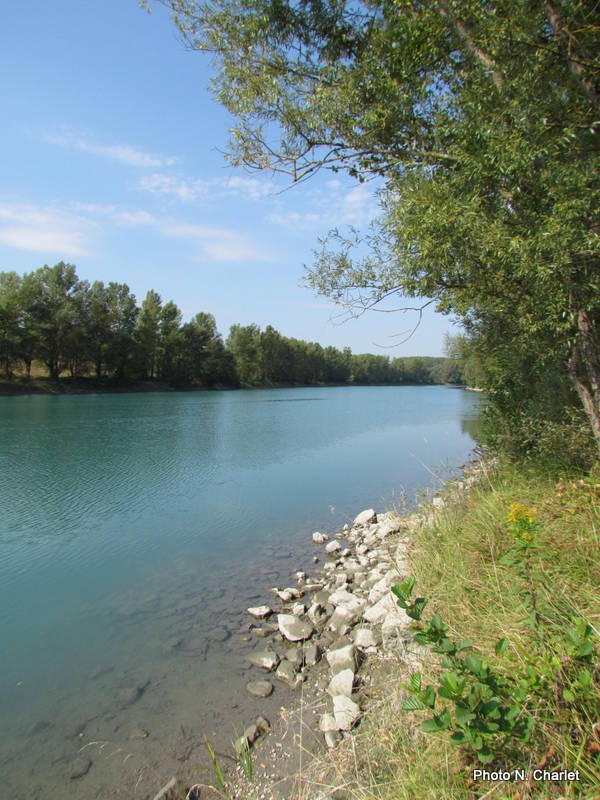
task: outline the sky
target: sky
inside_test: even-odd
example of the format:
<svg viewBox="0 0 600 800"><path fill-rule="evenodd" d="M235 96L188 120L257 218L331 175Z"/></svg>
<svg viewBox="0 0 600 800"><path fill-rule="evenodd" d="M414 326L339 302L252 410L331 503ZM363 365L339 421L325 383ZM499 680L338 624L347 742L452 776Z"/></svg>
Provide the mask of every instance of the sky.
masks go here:
<svg viewBox="0 0 600 800"><path fill-rule="evenodd" d="M450 320L428 308L415 334L405 343L402 333L415 325L417 314L369 314L343 322L338 308L303 285L304 265L310 265L319 240L330 228L352 225L363 230L378 211L374 185L324 171L298 186L270 174L233 170L223 155L233 120L208 91L213 68L209 56L184 50L166 8L154 3L151 15L139 8L137 0L104 0L100 4L77 0L32 0L27 3L4 3L0 39L0 94L3 120L0 132L0 271L25 272L63 260L76 265L80 279L126 282L140 302L149 288L159 292L164 301L174 300L187 320L200 310L212 313L225 337L232 323L272 325L283 334L359 352L384 353L394 357L443 354L444 333L457 331Z"/></svg>

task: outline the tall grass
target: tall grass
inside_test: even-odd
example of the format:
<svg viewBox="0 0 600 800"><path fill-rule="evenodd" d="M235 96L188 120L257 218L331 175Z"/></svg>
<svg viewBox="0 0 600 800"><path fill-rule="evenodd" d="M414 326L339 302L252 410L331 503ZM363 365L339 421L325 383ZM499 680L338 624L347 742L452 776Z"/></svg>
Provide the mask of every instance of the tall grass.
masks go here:
<svg viewBox="0 0 600 800"><path fill-rule="evenodd" d="M423 713L402 711L403 691L400 685L415 667L400 658L389 663L376 696L380 698L365 719L351 745L333 757L329 782L344 785L343 797L359 800L463 800L467 798L600 798L600 611L600 471L561 475L538 466L518 466L507 464L488 474L466 495L453 495L431 524L413 533L406 568L416 578L417 593L428 598L428 612L437 612L449 627L452 638L473 640L476 653L508 675L517 675L528 665L547 674L539 699L532 690L530 710L536 721L530 742L514 742L491 768L524 769L579 769L580 781L536 782L473 781L472 771L478 764L468 753L450 744L447 734L423 734L420 729ZM564 644L565 633L576 618L585 620L592 628L591 640L596 650L590 670L594 679L584 704L569 704L563 678L570 666ZM534 581L524 581L523 572L503 559L511 544L507 515L514 502L536 509L536 547L530 552ZM411 662L416 655L424 682L434 683L442 670L440 656L414 646ZM510 645L502 658L496 655L494 645L504 637ZM531 608L531 590L534 595L535 615Z"/></svg>

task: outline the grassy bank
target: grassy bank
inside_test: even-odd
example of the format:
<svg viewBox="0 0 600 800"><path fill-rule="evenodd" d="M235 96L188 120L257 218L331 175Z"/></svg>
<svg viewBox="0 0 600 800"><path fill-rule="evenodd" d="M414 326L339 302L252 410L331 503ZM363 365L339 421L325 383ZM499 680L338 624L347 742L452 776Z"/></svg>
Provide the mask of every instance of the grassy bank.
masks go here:
<svg viewBox="0 0 600 800"><path fill-rule="evenodd" d="M377 700L350 745L330 755L334 784L340 787L334 797L389 800L462 800L466 798L519 798L600 797L600 516L600 472L567 475L536 468L505 465L490 472L470 492L454 494L429 523L413 532L409 559L401 572L415 576L415 593L429 600L418 625L431 636L431 618L436 613L449 628L439 638L451 641L472 640L472 648L458 651L445 663L435 647L410 644L411 657L401 653L386 668L376 695ZM453 730L462 736L465 728L456 728L456 702L437 695L434 710L405 710L408 693L402 687L416 670L421 673L421 689L431 685L436 692L452 672L466 678L465 698L476 682L493 684L501 705L514 707L512 733L490 732L483 737L486 764L481 763L471 741L456 746L449 741ZM579 770L580 781L537 782L532 780L509 782L473 780L474 768L515 770ZM425 734L420 726L435 715L443 721L446 707L450 713L449 730ZM469 665L486 670L484 679L459 666L467 653L477 658ZM482 723L481 718L470 722L472 728ZM504 721L492 712L490 720Z"/></svg>

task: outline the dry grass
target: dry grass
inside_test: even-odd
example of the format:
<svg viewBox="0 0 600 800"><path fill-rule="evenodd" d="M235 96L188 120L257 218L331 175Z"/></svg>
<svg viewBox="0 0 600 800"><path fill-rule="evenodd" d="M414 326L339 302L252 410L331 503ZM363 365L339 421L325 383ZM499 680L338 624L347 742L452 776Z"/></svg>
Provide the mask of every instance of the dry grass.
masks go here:
<svg viewBox="0 0 600 800"><path fill-rule="evenodd" d="M452 637L473 639L478 653L491 663L499 663L493 645L504 636L511 642L504 669L516 672L532 660L536 636L523 605L523 580L514 570L500 562L509 545L506 519L511 503L519 502L537 510L539 550L536 555L537 589L544 628L558 643L574 617L584 617L594 630L594 643L600 651L600 472L587 475L561 475L536 468L518 468L508 465L487 476L470 493L454 499L436 514L435 523L414 533L409 566L417 581L418 592L429 599L428 612L438 612L451 629ZM421 734L419 727L422 715L402 711L402 680L406 680L407 666L398 660L373 671L377 700L353 737L323 761L312 766L300 799L341 798L352 800L462 800L466 798L600 798L600 663L595 671L595 694L585 712L569 720L558 696L556 704L546 703L530 743L517 745L507 756L512 759L509 768L546 766L552 769L580 769L580 782L530 783L475 782L471 779L472 761L449 743L447 737ZM427 682L433 682L440 670L439 657L420 652L421 670Z"/></svg>

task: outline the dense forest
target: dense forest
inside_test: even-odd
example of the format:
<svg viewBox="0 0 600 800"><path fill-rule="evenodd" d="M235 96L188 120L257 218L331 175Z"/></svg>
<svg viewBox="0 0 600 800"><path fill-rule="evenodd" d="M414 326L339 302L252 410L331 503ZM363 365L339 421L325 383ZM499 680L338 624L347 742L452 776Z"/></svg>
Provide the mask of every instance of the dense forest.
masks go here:
<svg viewBox="0 0 600 800"><path fill-rule="evenodd" d="M182 313L173 301L163 302L159 294L150 289L140 306L126 284L80 281L73 265L61 262L52 267L45 266L21 276L14 272L0 272L0 368L8 381L18 374L30 379L34 363L44 365L51 380L57 381L64 372L72 379L93 377L96 383L128 385L138 381L160 381L176 386L251 386L341 384L410 384L461 383L458 358L390 358L386 355L352 354L350 348L339 349L284 336L269 325L263 331L256 325L233 325L225 342L217 329L215 318L210 313L200 312L187 322L182 322Z"/></svg>

